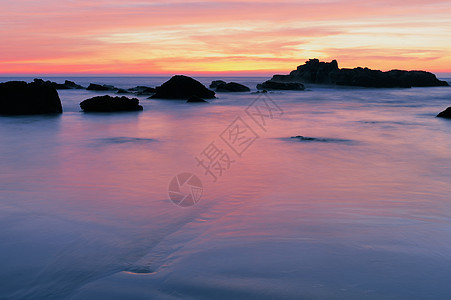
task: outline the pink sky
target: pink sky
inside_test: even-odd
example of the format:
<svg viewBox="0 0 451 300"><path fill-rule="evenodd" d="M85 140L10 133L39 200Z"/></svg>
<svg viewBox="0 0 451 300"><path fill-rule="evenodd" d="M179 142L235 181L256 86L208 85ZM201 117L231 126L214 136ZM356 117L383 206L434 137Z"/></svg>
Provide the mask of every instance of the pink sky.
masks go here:
<svg viewBox="0 0 451 300"><path fill-rule="evenodd" d="M286 73L313 56L326 61L337 59L341 67L365 66L377 69L421 69L434 72L451 72L451 2L430 0L392 1L376 0L356 1L287 1L248 0L234 1L132 1L112 0L108 1L64 0L16 0L2 2L0 13L0 74L172 74L176 73L193 74L223 73L228 74L261 74Z"/></svg>

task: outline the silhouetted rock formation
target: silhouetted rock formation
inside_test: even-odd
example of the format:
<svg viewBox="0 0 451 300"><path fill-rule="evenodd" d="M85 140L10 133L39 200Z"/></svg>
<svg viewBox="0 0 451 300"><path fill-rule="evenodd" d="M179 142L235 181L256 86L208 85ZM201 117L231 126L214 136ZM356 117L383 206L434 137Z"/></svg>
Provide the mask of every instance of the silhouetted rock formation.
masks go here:
<svg viewBox="0 0 451 300"><path fill-rule="evenodd" d="M151 95L155 93L156 91L156 89L151 87L143 86L136 86L136 87L128 89L131 92L135 93L135 94L140 96Z"/></svg>
<svg viewBox="0 0 451 300"><path fill-rule="evenodd" d="M131 99L124 96L122 97L101 96L97 96L83 101L80 104L81 109L86 112L107 112L130 111L139 111L143 110L143 107L139 105L139 101L136 97Z"/></svg>
<svg viewBox="0 0 451 300"><path fill-rule="evenodd" d="M21 81L12 81L4 83L0 83L0 114L8 115L51 114L62 113L62 105L57 91L51 83L38 80L32 83L28 83Z"/></svg>
<svg viewBox="0 0 451 300"><path fill-rule="evenodd" d="M88 87L87 90L100 91L117 91L118 89L113 86L109 85L103 85L95 84L91 83Z"/></svg>
<svg viewBox="0 0 451 300"><path fill-rule="evenodd" d="M222 84L226 84L226 82L222 80L215 80L214 82L213 80L209 87L212 89L214 89L218 86Z"/></svg>
<svg viewBox="0 0 451 300"><path fill-rule="evenodd" d="M41 79L34 79L34 82L39 84L48 83L46 84L51 84L54 88L58 90L67 89L85 89L84 87L77 84L71 81L66 80L64 84L60 84L55 82L47 81L45 81Z"/></svg>
<svg viewBox="0 0 451 300"><path fill-rule="evenodd" d="M317 59L311 59L303 65L298 66L296 70L292 71L289 75L274 75L270 82L298 82L303 83L326 84L380 88L403 87L403 88L416 87L445 86L449 86L448 82L438 80L434 74L423 71L413 71L393 70L385 72L378 70L372 70L368 68L363 68L359 67L352 69L340 69L336 60L334 60L329 63L325 62L321 62Z"/></svg>
<svg viewBox="0 0 451 300"><path fill-rule="evenodd" d="M292 82L282 82L271 80L269 80L265 82L257 85L257 89L262 90L304 90L305 88L303 84L302 83Z"/></svg>
<svg viewBox="0 0 451 300"><path fill-rule="evenodd" d="M448 107L448 108L438 114L437 117L451 119L451 107Z"/></svg>
<svg viewBox="0 0 451 300"><path fill-rule="evenodd" d="M187 99L192 96L196 96L207 99L215 98L215 93L207 88L202 84L193 78L181 75L176 75L162 85L156 88L156 94L155 94L149 98L170 99Z"/></svg>
<svg viewBox="0 0 451 300"><path fill-rule="evenodd" d="M251 89L246 86L233 82L229 82L231 83L222 83L216 86L216 92L249 92L250 90Z"/></svg>
<svg viewBox="0 0 451 300"><path fill-rule="evenodd" d="M187 103L207 103L209 102L199 97L195 96L191 96L187 101Z"/></svg>

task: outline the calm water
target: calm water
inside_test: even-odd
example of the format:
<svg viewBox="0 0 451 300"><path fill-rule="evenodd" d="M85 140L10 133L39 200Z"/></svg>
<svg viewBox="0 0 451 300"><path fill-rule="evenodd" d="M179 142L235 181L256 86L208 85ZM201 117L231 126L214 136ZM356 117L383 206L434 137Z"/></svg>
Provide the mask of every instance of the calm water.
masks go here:
<svg viewBox="0 0 451 300"><path fill-rule="evenodd" d="M86 114L80 112L79 102L100 93L74 90L59 91L64 111L62 116L0 117L0 299L450 299L451 292L451 121L435 118L436 114L451 105L451 88L373 89L333 89L313 87L303 92L274 92L263 98L251 93L221 94L209 104L186 104L182 102L140 99L145 111L136 113ZM203 181L203 197L194 207L180 208L168 199L168 183L181 172L193 172ZM212 142L233 161L215 181L195 161ZM239 157L226 143L228 128L237 117L246 122L258 138L241 140L246 148ZM244 111L254 100L275 101L284 113L265 119L264 131ZM79 84L103 83L125 88L141 85L156 86L168 78L110 78L71 78ZM265 78L228 78L253 87ZM290 139L298 135L315 138L311 140ZM206 84L217 78L197 78ZM62 83L64 78L51 78Z"/></svg>

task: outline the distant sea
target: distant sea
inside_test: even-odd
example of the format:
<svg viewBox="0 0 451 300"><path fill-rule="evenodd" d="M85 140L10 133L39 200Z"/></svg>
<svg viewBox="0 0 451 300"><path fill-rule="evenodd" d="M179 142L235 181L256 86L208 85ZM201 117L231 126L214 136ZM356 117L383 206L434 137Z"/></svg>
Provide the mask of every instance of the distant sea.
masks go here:
<svg viewBox="0 0 451 300"><path fill-rule="evenodd" d="M213 80L221 79L246 84L252 93L220 94L208 104L188 104L181 101L139 99L145 111L122 113L82 113L78 104L85 99L106 93L81 90L59 90L64 112L61 116L0 116L0 299L451 299L451 201L451 121L434 117L451 104L451 87L379 89L311 86L304 91L284 91L256 94L256 84L269 79L261 77L194 77L206 85ZM84 86L95 83L127 88L142 85L156 87L170 77L43 77L61 83L68 79ZM170 200L171 181L183 172L195 175L202 183L195 206L180 207ZM199 161L206 163L215 154L216 164L208 171ZM1 81L34 79L1 77ZM179 193L190 193L183 184Z"/></svg>

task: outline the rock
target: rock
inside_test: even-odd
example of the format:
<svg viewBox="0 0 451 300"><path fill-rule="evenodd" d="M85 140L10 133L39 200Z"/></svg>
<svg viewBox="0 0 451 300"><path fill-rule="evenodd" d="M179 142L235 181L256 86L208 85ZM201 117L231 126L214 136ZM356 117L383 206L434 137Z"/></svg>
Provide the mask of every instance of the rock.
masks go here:
<svg viewBox="0 0 451 300"><path fill-rule="evenodd" d="M22 81L11 81L3 83L0 83L0 114L9 115L49 114L59 114L63 112L61 102L58 93L54 87L50 82L45 82L42 80L38 80L31 83L27 83Z"/></svg>
<svg viewBox="0 0 451 300"><path fill-rule="evenodd" d="M262 89L267 90L304 90L305 88L303 84L302 83L290 82L280 82L269 80L265 82L257 85L257 89L262 90Z"/></svg>
<svg viewBox="0 0 451 300"><path fill-rule="evenodd" d="M66 80L64 84L60 84L55 82L47 81L45 81L41 79L36 79L35 77L34 82L40 84L46 83L51 84L54 88L58 90L65 89L83 89L85 88L71 81Z"/></svg>
<svg viewBox="0 0 451 300"><path fill-rule="evenodd" d="M75 82L67 80L65 80L64 86L69 89L84 89L86 88L82 86L75 83Z"/></svg>
<svg viewBox="0 0 451 300"><path fill-rule="evenodd" d="M140 95L142 96L147 95L151 95L155 93L156 91L156 89L151 87L143 86L138 86L133 88L127 89L131 92L136 93L136 95Z"/></svg>
<svg viewBox="0 0 451 300"><path fill-rule="evenodd" d="M311 59L303 65L298 66L296 70L292 71L289 75L274 75L271 81L276 82L294 82L320 84L327 84L351 86L382 88L403 87L403 88L416 87L441 86L449 86L448 82L438 80L434 74L423 71L413 71L393 70L385 72L378 70L372 70L368 68L364 68L358 67L353 69L339 68L336 59L329 62L321 62L317 59Z"/></svg>
<svg viewBox="0 0 451 300"><path fill-rule="evenodd" d="M323 138L307 137L299 135L298 136L294 136L290 138L292 139L296 139L302 142L312 142L331 143L338 143L352 145L350 144L355 144L355 142L351 140L346 139L332 138Z"/></svg>
<svg viewBox="0 0 451 300"><path fill-rule="evenodd" d="M209 87L212 89L214 89L220 85L222 84L226 84L226 82L222 80L215 80L214 82L213 80Z"/></svg>
<svg viewBox="0 0 451 300"><path fill-rule="evenodd" d="M187 103L207 103L209 102L199 97L195 96L191 96L187 101Z"/></svg>
<svg viewBox="0 0 451 300"><path fill-rule="evenodd" d="M229 82L231 83L222 83L216 86L216 92L248 92L251 90L246 86L233 82Z"/></svg>
<svg viewBox="0 0 451 300"><path fill-rule="evenodd" d="M88 87L87 90L100 91L117 91L118 89L113 86L109 85L103 85L95 84L91 83Z"/></svg>
<svg viewBox="0 0 451 300"><path fill-rule="evenodd" d="M156 88L156 94L155 94L149 98L170 99L187 99L192 96L196 96L207 99L215 98L215 92L211 91L198 81L186 76L180 75L176 75L162 85Z"/></svg>
<svg viewBox="0 0 451 300"><path fill-rule="evenodd" d="M143 110L143 107L139 105L139 101L136 97L131 99L124 96L120 97L102 96L98 96L83 101L80 104L81 109L86 112L106 112L129 111L139 111Z"/></svg>
<svg viewBox="0 0 451 300"><path fill-rule="evenodd" d="M313 141L318 139L311 137L300 136L300 135L298 136L294 136L290 138L294 139L298 139L302 141Z"/></svg>
<svg viewBox="0 0 451 300"><path fill-rule="evenodd" d="M436 117L451 119L451 107L448 107L448 108L438 114Z"/></svg>

